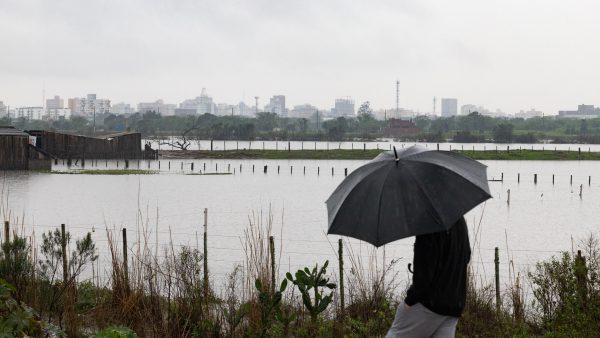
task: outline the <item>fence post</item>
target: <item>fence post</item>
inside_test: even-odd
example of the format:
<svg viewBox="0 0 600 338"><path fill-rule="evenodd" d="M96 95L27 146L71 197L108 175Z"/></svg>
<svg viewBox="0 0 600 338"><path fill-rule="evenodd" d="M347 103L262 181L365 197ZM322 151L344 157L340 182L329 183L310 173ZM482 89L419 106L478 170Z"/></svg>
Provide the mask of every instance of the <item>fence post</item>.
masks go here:
<svg viewBox="0 0 600 338"><path fill-rule="evenodd" d="M340 304L341 316L343 320L344 314L345 305L344 276L344 272L343 268L344 264L343 257L343 242L341 238L338 241L338 251L339 269L339 273L340 285L339 289L340 293Z"/></svg>
<svg viewBox="0 0 600 338"><path fill-rule="evenodd" d="M588 186L591 186L591 174L588 178Z"/></svg>
<svg viewBox="0 0 600 338"><path fill-rule="evenodd" d="M274 237L270 235L269 240L270 259L271 269L271 291L273 295L275 292L275 273L276 275L275 268L275 254Z"/></svg>
<svg viewBox="0 0 600 338"><path fill-rule="evenodd" d="M207 220L208 210L206 207L204 210L204 224L203 243L204 241L203 250L204 250L203 257L203 270L204 274L203 278L204 296L204 300L208 305L208 264L207 251L208 253L207 246Z"/></svg>
<svg viewBox="0 0 600 338"><path fill-rule="evenodd" d="M537 184L537 174L534 174L534 184Z"/></svg>
<svg viewBox="0 0 600 338"><path fill-rule="evenodd" d="M123 269L125 281L126 290L127 292L129 288L128 267L128 261L127 250L128 252L127 237L126 228L122 228L123 248Z"/></svg>
<svg viewBox="0 0 600 338"><path fill-rule="evenodd" d="M552 178L552 183L554 186L555 180L555 176L553 173Z"/></svg>
<svg viewBox="0 0 600 338"><path fill-rule="evenodd" d="M520 173L518 173L518 178L517 176L518 182L519 184L520 182Z"/></svg>
<svg viewBox="0 0 600 338"><path fill-rule="evenodd" d="M495 265L495 283L496 303L496 310L499 314L500 310L501 301L500 296L500 289L499 268L499 251L498 247L495 247L495 257L494 261Z"/></svg>
<svg viewBox="0 0 600 338"><path fill-rule="evenodd" d="M346 167L344 170L344 176L347 176L348 170Z"/></svg>
<svg viewBox="0 0 600 338"><path fill-rule="evenodd" d="M267 172L267 165L264 165L263 172L264 173L266 174Z"/></svg>
<svg viewBox="0 0 600 338"><path fill-rule="evenodd" d="M582 198L582 190L583 184L580 185L579 193L579 197Z"/></svg>
<svg viewBox="0 0 600 338"><path fill-rule="evenodd" d="M510 204L510 194L511 192L509 188L507 191L507 204Z"/></svg>
<svg viewBox="0 0 600 338"><path fill-rule="evenodd" d="M277 172L279 175L280 171L280 165L278 165L277 168Z"/></svg>
<svg viewBox="0 0 600 338"><path fill-rule="evenodd" d="M572 185L573 181L573 176L571 173L570 178L570 185Z"/></svg>

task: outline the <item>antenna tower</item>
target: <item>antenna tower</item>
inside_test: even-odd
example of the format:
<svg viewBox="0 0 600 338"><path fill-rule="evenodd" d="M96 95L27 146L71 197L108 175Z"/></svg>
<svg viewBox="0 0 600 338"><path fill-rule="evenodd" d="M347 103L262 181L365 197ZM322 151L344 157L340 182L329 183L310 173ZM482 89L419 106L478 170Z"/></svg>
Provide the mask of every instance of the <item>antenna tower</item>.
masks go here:
<svg viewBox="0 0 600 338"><path fill-rule="evenodd" d="M396 84L396 117L399 117L399 82L397 79Z"/></svg>

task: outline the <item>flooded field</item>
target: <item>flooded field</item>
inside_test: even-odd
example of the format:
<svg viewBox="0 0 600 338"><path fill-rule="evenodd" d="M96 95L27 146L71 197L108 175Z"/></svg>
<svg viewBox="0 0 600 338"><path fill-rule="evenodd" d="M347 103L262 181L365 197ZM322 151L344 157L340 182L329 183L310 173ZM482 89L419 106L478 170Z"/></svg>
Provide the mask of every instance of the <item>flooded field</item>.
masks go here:
<svg viewBox="0 0 600 338"><path fill-rule="evenodd" d="M325 200L344 177L345 168L350 172L366 161L312 161L226 160L160 161L137 161L129 162L129 168L151 170L157 174L145 175L85 175L25 172L4 172L2 182L2 211L22 233L40 238L41 233L65 223L75 237L90 231L98 244L101 265L108 260L108 248L105 228L127 229L130 248L135 245L145 230L149 245L161 252L166 245L202 247L204 208L208 210L208 244L209 268L217 283L238 264L244 263L243 237L250 220L262 217L265 221L271 211L277 252L281 251L281 273L328 259L335 270L338 236L326 236L327 224ZM557 254L562 250L570 250L581 240L600 229L600 162L586 161L484 161L488 166L491 190L494 198L470 212L466 218L471 230L481 227L472 260L480 276L488 280L493 278L494 247L499 247L501 255L501 280L507 280L508 256L513 257L516 270L525 270L537 261ZM408 277L407 266L412 260L412 237L385 246L386 265L393 259L399 259L395 269L404 280ZM124 168L124 162L87 160L86 169ZM352 240L351 245L354 253L367 259L372 255L371 246ZM78 166L66 167L60 164L52 168L57 171L77 171ZM197 175L201 170L205 173L229 173L225 175ZM381 264L384 249L378 249L377 255ZM473 231L470 242L476 242ZM510 189L510 204L506 201ZM537 185L533 180L537 173Z"/></svg>

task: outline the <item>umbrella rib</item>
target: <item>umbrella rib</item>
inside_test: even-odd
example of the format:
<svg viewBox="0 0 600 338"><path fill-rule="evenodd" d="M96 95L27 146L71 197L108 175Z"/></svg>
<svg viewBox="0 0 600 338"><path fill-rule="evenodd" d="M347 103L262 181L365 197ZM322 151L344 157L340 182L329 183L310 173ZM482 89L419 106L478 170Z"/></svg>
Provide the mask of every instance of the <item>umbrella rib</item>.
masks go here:
<svg viewBox="0 0 600 338"><path fill-rule="evenodd" d="M386 175L380 187L380 192L378 198L378 206L377 217L377 221L376 225L377 225L376 234L377 240L376 238L377 248L379 245L379 233L380 225L381 207L381 203L383 190L386 185L387 181L390 176L390 172L396 167L390 167L385 175Z"/></svg>

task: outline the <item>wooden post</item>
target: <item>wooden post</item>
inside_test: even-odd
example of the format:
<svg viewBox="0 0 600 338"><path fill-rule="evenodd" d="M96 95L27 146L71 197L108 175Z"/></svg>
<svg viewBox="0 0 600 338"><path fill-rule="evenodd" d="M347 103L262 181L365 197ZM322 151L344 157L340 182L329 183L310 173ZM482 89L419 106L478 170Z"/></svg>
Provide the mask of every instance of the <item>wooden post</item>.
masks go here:
<svg viewBox="0 0 600 338"><path fill-rule="evenodd" d="M279 175L280 171L280 165L278 165L277 168L277 172Z"/></svg>
<svg viewBox="0 0 600 338"><path fill-rule="evenodd" d="M346 167L344 170L344 176L347 176L348 170Z"/></svg>
<svg viewBox="0 0 600 338"><path fill-rule="evenodd" d="M304 166L303 169L303 175L305 175L306 171L306 166Z"/></svg>
<svg viewBox="0 0 600 338"><path fill-rule="evenodd" d="M320 173L320 167L318 167L318 171L317 172L319 177Z"/></svg>
<svg viewBox="0 0 600 338"><path fill-rule="evenodd" d="M168 169L170 172L171 165L169 160L168 163Z"/></svg>
<svg viewBox="0 0 600 338"><path fill-rule="evenodd" d="M218 172L218 163L215 163L215 172Z"/></svg>
<svg viewBox="0 0 600 338"><path fill-rule="evenodd" d="M255 166L253 163L252 168L252 173L256 172L255 171Z"/></svg>
<svg viewBox="0 0 600 338"><path fill-rule="evenodd" d="M537 174L534 174L534 184L537 184Z"/></svg>
<svg viewBox="0 0 600 338"><path fill-rule="evenodd" d="M366 151L366 143L363 143L363 151Z"/></svg>
<svg viewBox="0 0 600 338"><path fill-rule="evenodd" d="M518 182L519 184L520 182L520 173L518 173L518 178L517 176Z"/></svg>
<svg viewBox="0 0 600 338"><path fill-rule="evenodd" d="M582 198L582 189L583 185L581 183L579 191L579 197Z"/></svg>
<svg viewBox="0 0 600 338"><path fill-rule="evenodd" d="M332 167L331 170L332 176L334 176L334 167Z"/></svg>
<svg viewBox="0 0 600 338"><path fill-rule="evenodd" d="M510 153L510 146L507 146L507 153Z"/></svg>
<svg viewBox="0 0 600 338"><path fill-rule="evenodd" d="M510 204L510 194L511 192L509 188L507 191L507 204Z"/></svg>
<svg viewBox="0 0 600 338"><path fill-rule="evenodd" d="M230 172L230 162L228 165L228 172Z"/></svg>
<svg viewBox="0 0 600 338"><path fill-rule="evenodd" d="M271 269L271 291L273 295L275 292L275 281L276 277L275 264L275 252L274 237L270 235L269 240L270 257Z"/></svg>
<svg viewBox="0 0 600 338"><path fill-rule="evenodd" d="M293 166L290 166L290 175L294 174L293 173Z"/></svg>
<svg viewBox="0 0 600 338"><path fill-rule="evenodd" d="M571 173L570 178L570 185L572 185L573 181L573 176Z"/></svg>
<svg viewBox="0 0 600 338"><path fill-rule="evenodd" d="M437 151L439 151L439 142L437 145Z"/></svg>
<svg viewBox="0 0 600 338"><path fill-rule="evenodd" d="M206 207L204 210L204 227L203 240L204 244L203 250L204 248L203 259L203 270L204 274L203 278L204 294L204 300L207 304L208 302L208 288L209 284L208 277L208 264L207 251L208 253L207 246L207 220L208 210Z"/></svg>
<svg viewBox="0 0 600 338"><path fill-rule="evenodd" d="M504 173L502 171L501 176L501 181L503 182Z"/></svg>
<svg viewBox="0 0 600 338"><path fill-rule="evenodd" d="M68 280L67 256L66 245L67 247L66 237L65 224L61 224L61 245L62 253L63 273L63 283L66 283Z"/></svg>
<svg viewBox="0 0 600 338"><path fill-rule="evenodd" d="M191 170L193 173L194 169L194 164L192 161L191 166Z"/></svg>
<svg viewBox="0 0 600 338"><path fill-rule="evenodd" d="M210 150L213 151L213 141L211 138L210 145Z"/></svg>
<svg viewBox="0 0 600 338"><path fill-rule="evenodd" d="M267 165L264 165L263 172L264 173L266 174L267 172Z"/></svg>
<svg viewBox="0 0 600 338"><path fill-rule="evenodd" d="M125 161L125 169L128 169L129 167L129 161L127 158Z"/></svg>
<svg viewBox="0 0 600 338"><path fill-rule="evenodd" d="M183 161L179 164L181 164L181 169L183 172L184 166L184 165Z"/></svg>
<svg viewBox="0 0 600 338"><path fill-rule="evenodd" d="M288 141L288 152L291 151L291 143L292 142Z"/></svg>
<svg viewBox="0 0 600 338"><path fill-rule="evenodd" d="M591 186L591 176L588 176L588 186Z"/></svg>
<svg viewBox="0 0 600 338"><path fill-rule="evenodd" d="M126 228L122 228L123 248L123 269L126 289L130 288L129 287L128 268L128 252L127 237Z"/></svg>
<svg viewBox="0 0 600 338"><path fill-rule="evenodd" d="M555 180L555 176L553 173L552 178L552 183L554 186Z"/></svg>
<svg viewBox="0 0 600 338"><path fill-rule="evenodd" d="M203 170L205 173L206 169L206 164L204 161L203 166Z"/></svg>
<svg viewBox="0 0 600 338"><path fill-rule="evenodd" d="M494 261L495 265L495 280L496 306L496 310L499 314L500 310L501 301L500 294L500 287L499 266L499 251L498 247L495 247L495 257Z"/></svg>
<svg viewBox="0 0 600 338"><path fill-rule="evenodd" d="M344 279L344 275L343 246L343 242L341 238L338 241L338 249L339 271L339 280L340 304L341 316L343 319L344 315L345 303Z"/></svg>

